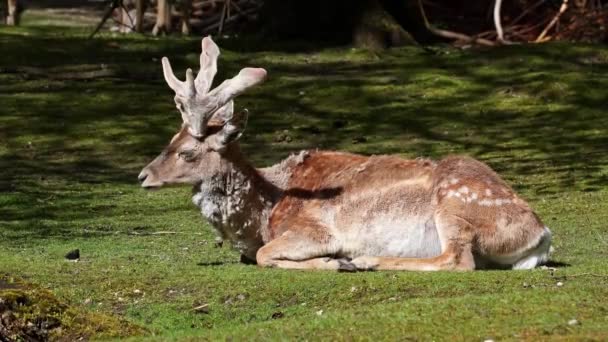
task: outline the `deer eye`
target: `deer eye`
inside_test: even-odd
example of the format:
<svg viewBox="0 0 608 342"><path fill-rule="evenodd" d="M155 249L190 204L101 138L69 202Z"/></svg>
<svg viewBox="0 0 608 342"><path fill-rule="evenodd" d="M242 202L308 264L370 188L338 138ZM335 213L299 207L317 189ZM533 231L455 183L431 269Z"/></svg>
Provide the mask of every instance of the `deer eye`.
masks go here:
<svg viewBox="0 0 608 342"><path fill-rule="evenodd" d="M185 150L178 153L178 157L183 159L183 160L187 162L191 162L195 160L196 158L196 154L194 151L190 150Z"/></svg>

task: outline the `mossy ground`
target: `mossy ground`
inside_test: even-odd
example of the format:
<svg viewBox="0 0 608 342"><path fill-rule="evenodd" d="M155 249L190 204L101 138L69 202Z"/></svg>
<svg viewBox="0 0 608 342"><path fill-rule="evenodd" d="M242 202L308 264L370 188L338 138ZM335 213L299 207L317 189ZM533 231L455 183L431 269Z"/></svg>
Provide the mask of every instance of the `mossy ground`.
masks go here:
<svg viewBox="0 0 608 342"><path fill-rule="evenodd" d="M73 341L92 337L99 338L111 338L138 335L144 334L145 330L125 320L120 320L115 317L100 313L95 313L80 307L67 305L59 300L49 291L27 283L10 276L0 274L0 336L16 341L47 340Z"/></svg>
<svg viewBox="0 0 608 342"><path fill-rule="evenodd" d="M51 290L62 300L89 312L118 315L149 329L151 340L242 339L320 339L509 340L608 339L608 227L608 120L606 105L608 90L608 50L603 46L562 44L531 45L469 51L441 47L428 50L417 47L396 49L380 54L347 48L319 48L295 43L285 47L248 39L221 40L220 80L247 66L262 66L270 72L268 82L236 100L237 107L248 107L252 116L242 143L246 152L258 166L269 165L302 148L336 149L368 154L394 153L411 158L422 156L437 158L457 152L471 155L490 164L530 202L554 233L556 271L490 271L466 273L385 272L346 274L265 269L239 264L235 251L214 248L212 233L190 201L190 188L173 188L149 193L138 188L136 173L160 151L181 124L169 90L162 79L159 58L168 55L181 75L187 66L197 66L199 38L150 38L104 35L87 41L91 22L78 17L27 11L21 28L0 27L0 269ZM103 68L115 71L112 77L77 80L61 76L67 68ZM74 247L81 250L81 262L67 262L62 256ZM209 313L195 313L193 306L208 303ZM37 67L50 75L29 72L21 67ZM150 234L167 230L174 234Z"/></svg>

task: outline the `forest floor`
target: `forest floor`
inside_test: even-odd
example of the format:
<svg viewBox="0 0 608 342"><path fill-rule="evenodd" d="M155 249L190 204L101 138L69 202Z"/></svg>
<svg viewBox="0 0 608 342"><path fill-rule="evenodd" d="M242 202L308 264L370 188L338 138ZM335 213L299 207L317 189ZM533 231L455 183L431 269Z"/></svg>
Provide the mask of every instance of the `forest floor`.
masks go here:
<svg viewBox="0 0 608 342"><path fill-rule="evenodd" d="M554 233L553 267L528 271L485 271L464 273L374 272L352 274L264 269L238 263L239 255L228 247L214 248L214 235L190 200L190 187L145 192L135 179L140 169L158 154L182 122L161 74L160 57L169 55L179 76L188 66L197 67L201 38L121 36L104 33L92 40L86 39L95 21L73 13L26 11L21 28L0 27L0 274L0 298L16 291L14 283L27 282L77 310L117 318L146 329L142 338L161 341L210 339L259 340L379 340L606 340L608 336L608 107L608 50L605 46L566 44L510 46L485 50L458 50L448 47L394 49L380 54L349 48L317 47L303 44L274 45L254 39L228 38L217 41L222 49L217 82L248 66L264 67L270 72L267 82L237 99L236 106L250 109L250 124L241 141L245 152L257 166L266 166L304 148L334 149L367 154L397 154L409 158L469 154L491 165L529 202ZM92 338L141 334L143 329L113 330L99 334L81 333ZM77 247L81 254L79 262L67 261L63 255ZM52 336L78 336L79 332L67 329Z"/></svg>

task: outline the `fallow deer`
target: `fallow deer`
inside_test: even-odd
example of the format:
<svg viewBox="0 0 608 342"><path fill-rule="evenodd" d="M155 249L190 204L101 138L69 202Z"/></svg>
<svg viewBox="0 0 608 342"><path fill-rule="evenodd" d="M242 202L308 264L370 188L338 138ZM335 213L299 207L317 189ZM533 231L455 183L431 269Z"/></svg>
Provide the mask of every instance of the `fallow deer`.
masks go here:
<svg viewBox="0 0 608 342"><path fill-rule="evenodd" d="M166 57L162 59L164 76L170 88L175 91L175 102L184 124L162 153L141 171L139 179L146 189L181 183L193 184L193 201L221 238L229 240L242 255L256 261L259 266L298 269L320 269L344 271L369 270L471 270L490 267L530 269L548 260L552 234L527 203L521 198L486 164L468 157L453 156L437 161L426 159L407 160L391 155L367 156L341 152L312 150L300 152L271 167L257 169L248 162L237 142L246 126L248 111L234 111L233 98L266 79L266 70L258 68L246 68L210 91L220 50L210 37L202 39L201 68L195 79L191 69L187 69L185 82L176 78Z"/></svg>

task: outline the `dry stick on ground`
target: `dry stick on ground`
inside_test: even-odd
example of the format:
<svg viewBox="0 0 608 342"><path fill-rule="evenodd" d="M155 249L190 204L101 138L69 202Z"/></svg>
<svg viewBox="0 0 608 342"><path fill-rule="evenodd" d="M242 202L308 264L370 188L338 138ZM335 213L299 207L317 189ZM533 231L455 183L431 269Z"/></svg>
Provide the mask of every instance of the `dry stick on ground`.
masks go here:
<svg viewBox="0 0 608 342"><path fill-rule="evenodd" d="M524 33L525 34L531 32L543 26L550 19L546 18L540 22L530 26L521 25L522 29L518 30L514 30L510 33L513 35L519 36L523 39L525 39Z"/></svg>
<svg viewBox="0 0 608 342"><path fill-rule="evenodd" d="M497 33L496 30L489 30L476 34L476 37L481 38L485 38L491 40L494 38L492 37L497 37ZM526 27L527 26L521 25L515 25L513 26L509 26L503 29L505 34L509 33L510 34L518 29Z"/></svg>
<svg viewBox="0 0 608 342"><path fill-rule="evenodd" d="M542 42L546 40L545 37L548 32L557 22L561 16L566 10L568 6L568 0L564 0L558 12L537 38L535 41L537 43Z"/></svg>
<svg viewBox="0 0 608 342"><path fill-rule="evenodd" d="M495 42L486 39L475 37L469 36L464 34L446 30L436 28L431 25L427 18L423 7L422 0L418 0L418 6L426 28L432 33L441 37L453 39L475 43L482 45L491 46L496 46Z"/></svg>

